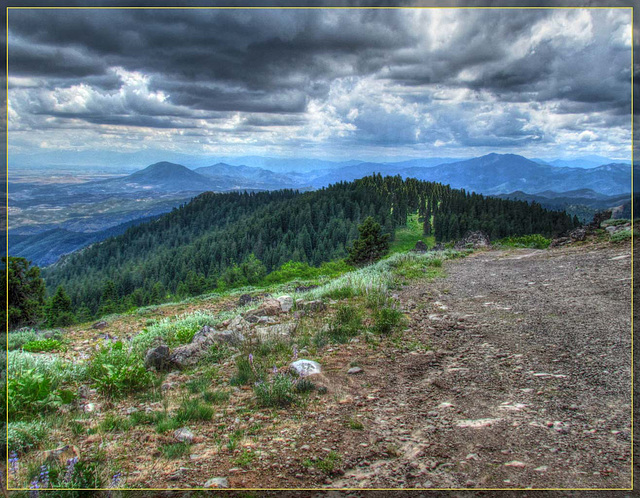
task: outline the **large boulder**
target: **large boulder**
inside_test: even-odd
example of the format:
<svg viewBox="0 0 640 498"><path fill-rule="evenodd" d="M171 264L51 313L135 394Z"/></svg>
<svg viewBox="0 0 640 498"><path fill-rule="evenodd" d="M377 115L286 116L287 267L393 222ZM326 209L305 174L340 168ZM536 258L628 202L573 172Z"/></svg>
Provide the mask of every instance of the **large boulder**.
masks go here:
<svg viewBox="0 0 640 498"><path fill-rule="evenodd" d="M280 304L282 312L287 313L292 309L294 302L292 297L287 295L283 295L285 296L278 297L277 300Z"/></svg>
<svg viewBox="0 0 640 498"><path fill-rule="evenodd" d="M321 311L325 309L325 305L322 300L314 300L310 301L299 299L296 302L297 309L307 312Z"/></svg>
<svg viewBox="0 0 640 498"><path fill-rule="evenodd" d="M276 316L280 314L282 310L281 304L278 300L274 299L265 299L260 305L259 307L248 311L243 315L246 320L251 323L256 323L259 317L270 316Z"/></svg>
<svg viewBox="0 0 640 498"><path fill-rule="evenodd" d="M413 249L414 252L424 252L428 251L428 246L422 240L418 240L416 243L414 248Z"/></svg>
<svg viewBox="0 0 640 498"><path fill-rule="evenodd" d="M455 243L454 248L458 250L470 248L476 249L490 247L490 240L488 236L481 231L468 231L463 238Z"/></svg>
<svg viewBox="0 0 640 498"><path fill-rule="evenodd" d="M245 339L241 332L227 330L220 332L208 326L204 326L199 332L195 334L191 342L188 344L175 348L169 358L172 363L181 368L187 367L197 364L207 352L214 343L221 342L236 346L240 344Z"/></svg>
<svg viewBox="0 0 640 498"><path fill-rule="evenodd" d="M297 327L297 322L289 322L287 323L279 324L263 327L256 327L255 332L256 335L261 341L276 340L290 337L295 331Z"/></svg>
<svg viewBox="0 0 640 498"><path fill-rule="evenodd" d="M148 350L145 356L144 364L147 369L154 368L159 371L171 368L172 364L170 357L170 350L164 343Z"/></svg>

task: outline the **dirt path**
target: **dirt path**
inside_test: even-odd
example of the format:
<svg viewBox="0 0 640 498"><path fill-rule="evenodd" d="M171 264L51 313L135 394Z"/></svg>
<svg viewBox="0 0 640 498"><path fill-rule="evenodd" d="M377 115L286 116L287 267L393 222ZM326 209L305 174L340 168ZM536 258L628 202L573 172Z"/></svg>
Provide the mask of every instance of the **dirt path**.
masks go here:
<svg viewBox="0 0 640 498"><path fill-rule="evenodd" d="M438 488L498 488L521 487L546 488L629 488L631 477L631 263L629 246L577 247L546 251L525 250L483 252L446 264L447 278L431 283L413 285L397 295L412 321L404 343L417 346L388 352L384 358L371 358L364 366L365 372L376 370L378 375L366 376L377 399L369 409L366 437L379 448L382 443L387 449L386 455L351 458L342 477L331 482L330 487L403 488L423 487ZM432 351L420 351L419 344L430 344Z"/></svg>

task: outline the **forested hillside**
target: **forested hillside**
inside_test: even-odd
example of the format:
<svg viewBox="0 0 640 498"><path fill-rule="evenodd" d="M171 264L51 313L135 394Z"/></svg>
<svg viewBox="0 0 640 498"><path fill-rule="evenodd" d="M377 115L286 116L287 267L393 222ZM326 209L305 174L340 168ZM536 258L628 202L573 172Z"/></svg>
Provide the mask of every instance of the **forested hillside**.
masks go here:
<svg viewBox="0 0 640 498"><path fill-rule="evenodd" d="M408 214L418 212L425 225L425 234L433 233L437 241L444 242L458 238L468 230L482 229L494 238L531 233L540 233L548 236L566 231L578 223L564 213L545 210L536 204L485 197L431 182L376 175L351 182L345 182L312 192L300 193L290 190L254 193L202 194L189 203L152 222L133 227L123 234L92 246L68 257L43 272L49 290L63 285L76 308L86 305L92 313L109 311L124 306L139 306L164 301L168 295L190 295L240 283L248 283L292 260L316 266L323 262L345 257L349 245L358 235L358 224L369 215L376 219L387 232L393 235L396 227L406 224Z"/></svg>

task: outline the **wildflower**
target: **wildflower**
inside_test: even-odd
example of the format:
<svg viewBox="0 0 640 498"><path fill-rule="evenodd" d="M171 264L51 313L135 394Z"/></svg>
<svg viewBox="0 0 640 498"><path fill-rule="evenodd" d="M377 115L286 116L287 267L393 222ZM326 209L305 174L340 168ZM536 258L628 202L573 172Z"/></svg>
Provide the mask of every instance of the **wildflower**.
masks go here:
<svg viewBox="0 0 640 498"><path fill-rule="evenodd" d="M273 369L273 373L276 374L278 373L278 370L276 365L274 365Z"/></svg>
<svg viewBox="0 0 640 498"><path fill-rule="evenodd" d="M122 472L118 472L112 476L111 485L110 487L115 488L117 488L121 483Z"/></svg>
<svg viewBox="0 0 640 498"><path fill-rule="evenodd" d="M253 365L253 361L254 359L253 354L250 353L248 358L251 365L252 367Z"/></svg>
<svg viewBox="0 0 640 498"><path fill-rule="evenodd" d="M293 349L293 357L294 361L297 360L298 356L298 351L296 346L294 346Z"/></svg>
<svg viewBox="0 0 640 498"><path fill-rule="evenodd" d="M18 472L19 468L19 460L17 455L15 451L11 452L9 460L11 474L14 478L17 477Z"/></svg>
<svg viewBox="0 0 640 498"><path fill-rule="evenodd" d="M67 465L65 474L63 480L64 483L70 483L72 479L75 468L75 464L76 465L78 461L78 457L74 457L72 458L67 460Z"/></svg>
<svg viewBox="0 0 640 498"><path fill-rule="evenodd" d="M49 471L46 465L42 465L44 466L41 466L41 470L39 478L43 488L48 488L49 486Z"/></svg>

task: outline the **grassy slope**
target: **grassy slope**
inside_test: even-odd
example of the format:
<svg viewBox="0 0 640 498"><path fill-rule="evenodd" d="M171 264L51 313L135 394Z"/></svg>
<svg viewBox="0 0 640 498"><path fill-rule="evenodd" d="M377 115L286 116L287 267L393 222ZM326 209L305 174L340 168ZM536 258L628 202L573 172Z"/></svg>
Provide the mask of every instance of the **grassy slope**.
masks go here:
<svg viewBox="0 0 640 498"><path fill-rule="evenodd" d="M435 243L435 238L432 236L424 236L422 223L418 222L418 214L414 213L408 217L407 223L406 227L401 227L396 230L395 238L391 245L390 254L394 254L409 251L414 248L416 243L420 240L426 243L429 248L433 247Z"/></svg>

